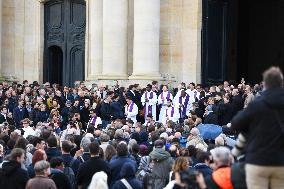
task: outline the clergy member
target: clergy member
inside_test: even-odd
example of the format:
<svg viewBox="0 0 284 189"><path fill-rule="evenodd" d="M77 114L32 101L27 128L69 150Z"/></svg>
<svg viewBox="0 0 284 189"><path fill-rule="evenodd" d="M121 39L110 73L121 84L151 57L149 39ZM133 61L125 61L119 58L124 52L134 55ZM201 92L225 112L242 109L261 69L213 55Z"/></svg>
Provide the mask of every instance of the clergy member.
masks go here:
<svg viewBox="0 0 284 189"><path fill-rule="evenodd" d="M101 118L97 116L96 111L95 109L91 109L90 112L90 119L87 125L87 128L91 126L89 125L93 125L96 129L98 125L102 124L102 122Z"/></svg>
<svg viewBox="0 0 284 189"><path fill-rule="evenodd" d="M150 114L153 116L154 121L156 121L156 111L157 97L156 93L152 91L152 87L149 83L146 88L146 90L144 94L142 95L141 100L143 107L144 105L145 111L145 123L146 121L147 115Z"/></svg>
<svg viewBox="0 0 284 189"><path fill-rule="evenodd" d="M131 119L134 123L135 124L137 122L136 117L138 113L138 108L136 104L135 104L131 98L132 97L126 97L127 106L126 104L125 107L125 113L126 119Z"/></svg>
<svg viewBox="0 0 284 189"><path fill-rule="evenodd" d="M165 116L165 112L167 108L168 101L173 100L173 95L168 91L168 87L167 85L163 85L162 92L159 96L158 99L158 103L160 106L161 107L159 117L159 122L163 122Z"/></svg>
<svg viewBox="0 0 284 189"><path fill-rule="evenodd" d="M174 105L177 109L178 108L180 116L180 121L183 121L186 117L187 116L189 115L191 106L190 100L190 96L183 90L182 89L179 97L175 99Z"/></svg>

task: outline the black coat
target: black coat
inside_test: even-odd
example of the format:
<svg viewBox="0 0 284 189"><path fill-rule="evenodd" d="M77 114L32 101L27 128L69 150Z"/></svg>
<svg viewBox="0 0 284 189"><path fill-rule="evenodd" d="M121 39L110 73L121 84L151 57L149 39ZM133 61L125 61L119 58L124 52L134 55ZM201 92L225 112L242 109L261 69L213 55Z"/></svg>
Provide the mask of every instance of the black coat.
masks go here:
<svg viewBox="0 0 284 189"><path fill-rule="evenodd" d="M209 113L204 119L204 124L214 124L218 125L218 119L217 115L213 112Z"/></svg>
<svg viewBox="0 0 284 189"><path fill-rule="evenodd" d="M103 102L101 105L100 111L101 115L101 119L105 121L110 121L111 119L111 108L110 103Z"/></svg>
<svg viewBox="0 0 284 189"><path fill-rule="evenodd" d="M67 176L62 172L58 170L55 169L51 170L50 180L51 179L55 182L57 189L69 189L71 188L71 184Z"/></svg>
<svg viewBox="0 0 284 189"><path fill-rule="evenodd" d="M114 119L123 119L124 117L124 113L123 108L119 102L117 101L113 101L110 106L111 108L111 115L112 115Z"/></svg>
<svg viewBox="0 0 284 189"><path fill-rule="evenodd" d="M239 95L235 96L233 96L232 99L232 103L231 101L233 112L232 111L233 115L236 115L238 111L242 110L244 106L244 99Z"/></svg>
<svg viewBox="0 0 284 189"><path fill-rule="evenodd" d="M29 180L28 174L25 170L21 168L21 164L15 161L12 161L8 162L4 162L1 169L0 170L0 188L7 189L24 189L28 180Z"/></svg>
<svg viewBox="0 0 284 189"><path fill-rule="evenodd" d="M7 121L4 115L0 114L0 124L2 124L2 123Z"/></svg>
<svg viewBox="0 0 284 189"><path fill-rule="evenodd" d="M284 166L284 128L282 130L280 125L284 126L284 89L280 88L276 89L269 89L263 92L262 95L249 104L247 108L237 114L233 119L231 128L247 135L246 154L246 163L257 165L268 166Z"/></svg>
<svg viewBox="0 0 284 189"><path fill-rule="evenodd" d="M231 120L233 116L233 109L231 104L229 103L225 104L223 103L219 105L218 113L217 117L218 115L218 125L222 126L225 125L226 125L231 122Z"/></svg>
<svg viewBox="0 0 284 189"><path fill-rule="evenodd" d="M21 126L21 122L24 118L28 118L28 112L26 108L25 107L21 108L17 107L14 109L13 116L14 120L16 125L16 127L20 127Z"/></svg>
<svg viewBox="0 0 284 189"><path fill-rule="evenodd" d="M98 157L91 157L89 160L81 164L78 171L77 178L77 185L80 186L81 184L82 188L82 189L86 189L90 183L92 179L92 176L97 172L104 171L109 177L110 175L110 169L108 163Z"/></svg>

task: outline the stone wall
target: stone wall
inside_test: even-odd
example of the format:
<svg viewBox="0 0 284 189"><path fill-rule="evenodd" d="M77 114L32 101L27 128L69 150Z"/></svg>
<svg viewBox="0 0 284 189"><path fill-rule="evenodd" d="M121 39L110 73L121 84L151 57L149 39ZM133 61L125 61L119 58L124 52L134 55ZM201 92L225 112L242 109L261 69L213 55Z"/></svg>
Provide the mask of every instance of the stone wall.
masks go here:
<svg viewBox="0 0 284 189"><path fill-rule="evenodd" d="M201 82L201 16L202 12L200 0L161 0L160 19L160 72L164 79L170 80L190 82ZM37 80L42 81L43 55L43 35L44 22L43 13L43 0L2 0L2 30L0 40L2 36L1 51L2 56L0 63L1 74L6 77L14 76L19 80L27 79L30 81ZM102 17L101 11L91 12L89 11L96 9L96 5L102 5L103 0L91 0L88 8L89 12L87 18L87 35L86 48L86 80L96 80L98 74L96 69L101 69L99 64L102 59L100 50L99 52L100 43L91 43L91 39L101 37L101 28L96 26L103 24L98 20ZM134 17L133 6L134 0L129 0L128 7L128 39L127 72L130 76L133 71L133 37ZM96 20L88 20L91 14L96 14ZM97 7L99 11L102 8Z"/></svg>
<svg viewBox="0 0 284 189"><path fill-rule="evenodd" d="M41 11L40 2L36 0L2 0L3 5L2 10L2 30L1 34L3 39L1 48L2 52L1 62L2 62L1 72L4 77L11 78L13 75L18 80L28 79L30 82L35 80L42 81L42 58L43 60L42 46L40 46L42 43L41 39L43 39L43 30L40 25L40 21L42 18Z"/></svg>

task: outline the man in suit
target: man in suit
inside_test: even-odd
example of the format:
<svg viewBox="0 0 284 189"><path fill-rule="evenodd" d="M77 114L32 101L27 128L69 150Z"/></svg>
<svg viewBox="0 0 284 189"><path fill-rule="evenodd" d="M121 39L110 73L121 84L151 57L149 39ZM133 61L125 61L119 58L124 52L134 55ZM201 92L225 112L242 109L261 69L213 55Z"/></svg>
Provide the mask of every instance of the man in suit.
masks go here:
<svg viewBox="0 0 284 189"><path fill-rule="evenodd" d="M1 111L0 116L0 124L2 124L2 123L7 121L7 117L6 119L7 115L7 113L8 111L6 106L1 106L0 111Z"/></svg>
<svg viewBox="0 0 284 189"><path fill-rule="evenodd" d="M19 99L18 102L18 106L14 109L13 114L14 119L15 123L15 125L18 129L21 125L21 121L25 118L28 118L28 113L25 107L24 106L24 101L23 99Z"/></svg>
<svg viewBox="0 0 284 189"><path fill-rule="evenodd" d="M86 189L87 189L91 181L94 174L98 172L103 171L109 176L110 176L110 169L109 164L99 157L99 152L100 146L98 142L96 140L89 145L89 149L91 157L91 158L80 165L77 176L77 183L79 187L79 188Z"/></svg>
<svg viewBox="0 0 284 189"><path fill-rule="evenodd" d="M134 85L129 85L128 89L127 94L126 96L130 97L133 102L135 103L136 99L136 95L134 89Z"/></svg>

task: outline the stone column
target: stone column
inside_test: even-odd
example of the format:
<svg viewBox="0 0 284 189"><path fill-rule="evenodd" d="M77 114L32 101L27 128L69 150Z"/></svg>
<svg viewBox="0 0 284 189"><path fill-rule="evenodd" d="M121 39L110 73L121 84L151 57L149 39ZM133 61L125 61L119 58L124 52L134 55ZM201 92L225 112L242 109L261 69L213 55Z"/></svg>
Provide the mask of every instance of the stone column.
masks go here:
<svg viewBox="0 0 284 189"><path fill-rule="evenodd" d="M159 72L159 49L160 27L160 0L134 0L134 34L133 57L133 74L128 79L149 80L158 80L162 78Z"/></svg>
<svg viewBox="0 0 284 189"><path fill-rule="evenodd" d="M103 61L102 76L99 77L99 79L128 79L127 70L127 34L128 4L128 0L103 0Z"/></svg>
<svg viewBox="0 0 284 189"><path fill-rule="evenodd" d="M87 24L86 33L86 64L87 64L85 73L87 73L86 80L94 80L98 78L102 73L103 53L103 0L90 0L86 1Z"/></svg>
<svg viewBox="0 0 284 189"><path fill-rule="evenodd" d="M190 82L201 83L201 39L202 17L202 1L198 0L192 0L188 1L183 1L183 14L182 21L183 19L182 34L183 61L180 74L181 75L180 79L184 82L188 83Z"/></svg>

